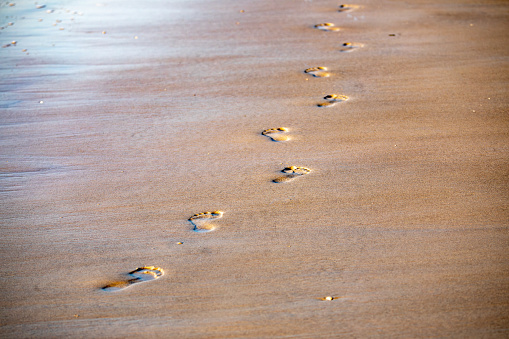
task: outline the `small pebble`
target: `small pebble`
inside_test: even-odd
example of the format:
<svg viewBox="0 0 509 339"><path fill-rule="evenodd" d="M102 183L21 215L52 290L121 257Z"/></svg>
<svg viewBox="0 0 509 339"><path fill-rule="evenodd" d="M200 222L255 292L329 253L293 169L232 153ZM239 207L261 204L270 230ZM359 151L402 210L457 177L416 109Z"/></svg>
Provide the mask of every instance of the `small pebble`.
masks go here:
<svg viewBox="0 0 509 339"><path fill-rule="evenodd" d="M36 5L37 10L38 9L41 9L46 7L46 5Z"/></svg>
<svg viewBox="0 0 509 339"><path fill-rule="evenodd" d="M41 104L43 104L45 102L41 100L41 101L38 102Z"/></svg>
<svg viewBox="0 0 509 339"><path fill-rule="evenodd" d="M320 300L325 301L332 301L336 299L338 299L331 296L325 296L327 297L320 298Z"/></svg>
<svg viewBox="0 0 509 339"><path fill-rule="evenodd" d="M13 22L9 22L8 25L8 26L12 26L15 24Z"/></svg>
<svg viewBox="0 0 509 339"><path fill-rule="evenodd" d="M178 245L182 245L184 243L182 242L177 242Z"/></svg>

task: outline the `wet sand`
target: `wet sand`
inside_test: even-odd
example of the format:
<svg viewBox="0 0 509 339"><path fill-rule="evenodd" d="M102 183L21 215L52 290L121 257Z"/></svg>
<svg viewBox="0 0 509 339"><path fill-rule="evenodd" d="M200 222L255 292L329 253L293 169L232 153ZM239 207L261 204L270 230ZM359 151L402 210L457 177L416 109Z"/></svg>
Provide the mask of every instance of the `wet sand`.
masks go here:
<svg viewBox="0 0 509 339"><path fill-rule="evenodd" d="M328 1L155 1L150 5L116 0L85 6L74 0L49 3L39 10L32 4L1 5L2 20L1 47L0 185L1 209L0 337L11 338L50 337L293 338L375 337L406 338L443 337L506 338L509 330L508 195L508 87L509 5L504 1L359 1L360 9L338 13L339 3ZM211 232L193 232L193 214L221 211L203 222L216 226ZM282 183L272 182L289 166L305 167L311 171ZM261 133L266 129L285 127L288 140L276 142ZM316 107L330 94L347 95L349 100L327 107ZM303 71L313 67L327 67L328 77L317 77ZM333 22L341 31L324 31L313 26ZM350 53L342 52L344 42L364 44ZM128 286L114 293L103 287Z"/></svg>

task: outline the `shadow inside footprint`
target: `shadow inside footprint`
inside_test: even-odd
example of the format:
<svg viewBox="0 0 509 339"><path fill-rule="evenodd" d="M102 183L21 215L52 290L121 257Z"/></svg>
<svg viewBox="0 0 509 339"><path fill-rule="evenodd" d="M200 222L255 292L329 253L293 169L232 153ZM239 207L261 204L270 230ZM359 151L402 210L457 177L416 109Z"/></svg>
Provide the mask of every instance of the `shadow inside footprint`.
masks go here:
<svg viewBox="0 0 509 339"><path fill-rule="evenodd" d="M211 212L207 212L199 213L194 215L188 219L194 227L193 231L198 232L209 232L215 229L215 225L210 222L214 220L221 218L224 212L220 211L215 211Z"/></svg>
<svg viewBox="0 0 509 339"><path fill-rule="evenodd" d="M310 173L312 171L308 168L304 167L291 166L283 169L281 172L285 173L286 175L278 177L274 179L273 180L274 183L283 183L291 181L300 176Z"/></svg>
<svg viewBox="0 0 509 339"><path fill-rule="evenodd" d="M326 96L323 98L327 101L316 105L319 107L330 107L336 105L337 103L346 101L350 98L348 96L344 95L331 94Z"/></svg>
<svg viewBox="0 0 509 339"><path fill-rule="evenodd" d="M355 42L346 42L341 45L340 53L341 52L352 52L360 48L364 47L364 44Z"/></svg>
<svg viewBox="0 0 509 339"><path fill-rule="evenodd" d="M315 77L329 77L331 73L327 72L327 67L311 67L313 68L309 68L304 71L305 73L313 75Z"/></svg>
<svg viewBox="0 0 509 339"><path fill-rule="evenodd" d="M335 26L335 24L331 23L321 23L323 24L318 24L313 27L315 28L326 31L332 32L336 32L341 30L340 28Z"/></svg>
<svg viewBox="0 0 509 339"><path fill-rule="evenodd" d="M262 132L262 135L269 137L272 141L279 142L286 141L290 140L290 137L285 134L288 132L288 129L284 127L279 127L281 128L277 128L267 129Z"/></svg>
<svg viewBox="0 0 509 339"><path fill-rule="evenodd" d="M126 281L120 281L114 282L102 287L102 291L103 290L110 292L116 292L124 289L134 284L144 282L151 281L157 279L165 273L161 268L153 266L146 266L135 269L127 274L133 278Z"/></svg>
<svg viewBox="0 0 509 339"><path fill-rule="evenodd" d="M360 5L350 4L343 4L339 6L339 12L347 12L356 10L360 8L361 7Z"/></svg>

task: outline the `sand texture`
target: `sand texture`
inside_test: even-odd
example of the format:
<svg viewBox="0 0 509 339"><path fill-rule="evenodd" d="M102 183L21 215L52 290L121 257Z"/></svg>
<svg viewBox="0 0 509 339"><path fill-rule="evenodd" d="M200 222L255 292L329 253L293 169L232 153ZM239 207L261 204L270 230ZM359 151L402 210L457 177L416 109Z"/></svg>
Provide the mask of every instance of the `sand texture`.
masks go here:
<svg viewBox="0 0 509 339"><path fill-rule="evenodd" d="M0 3L0 113L0 255L0 338L23 338L507 338L509 334L509 114L509 2L502 0L361 0L346 8L331 0L217 0L91 1L64 0L47 2L16 1Z"/></svg>

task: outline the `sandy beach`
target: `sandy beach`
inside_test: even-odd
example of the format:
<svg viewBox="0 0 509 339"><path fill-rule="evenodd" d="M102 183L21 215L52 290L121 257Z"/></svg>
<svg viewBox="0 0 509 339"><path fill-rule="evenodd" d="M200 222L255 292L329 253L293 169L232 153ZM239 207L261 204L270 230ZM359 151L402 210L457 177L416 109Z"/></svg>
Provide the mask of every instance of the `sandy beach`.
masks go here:
<svg viewBox="0 0 509 339"><path fill-rule="evenodd" d="M327 0L206 0L132 1L106 0L84 4L76 0L52 1L43 4L26 1L3 2L0 6L0 132L0 257L0 338L507 338L509 334L509 114L509 2L502 0L360 0L342 12L338 2Z"/></svg>

